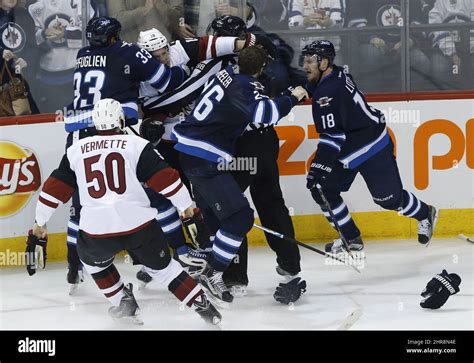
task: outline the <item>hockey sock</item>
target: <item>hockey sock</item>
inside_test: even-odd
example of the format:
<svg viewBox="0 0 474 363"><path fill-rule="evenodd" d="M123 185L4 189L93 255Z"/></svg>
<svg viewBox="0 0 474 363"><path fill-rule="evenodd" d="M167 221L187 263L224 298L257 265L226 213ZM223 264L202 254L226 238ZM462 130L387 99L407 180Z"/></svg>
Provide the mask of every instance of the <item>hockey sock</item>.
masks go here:
<svg viewBox="0 0 474 363"><path fill-rule="evenodd" d="M77 238L79 227L78 221L70 219L68 223L67 234L67 247L68 251L67 255L67 259L69 266L77 266L79 270L83 268L77 252Z"/></svg>
<svg viewBox="0 0 474 363"><path fill-rule="evenodd" d="M339 204L335 204L335 207L331 206L333 213L340 228L342 233L346 239L353 239L360 236L360 232L352 218L345 203L342 200ZM321 207L323 213L333 228L335 228L335 225L329 212L322 204Z"/></svg>
<svg viewBox="0 0 474 363"><path fill-rule="evenodd" d="M403 189L402 203L398 209L399 214L408 217L413 218L419 221L423 220L427 218L429 213L427 204L420 200L416 196L409 192Z"/></svg>
<svg viewBox="0 0 474 363"><path fill-rule="evenodd" d="M187 306L191 307L195 299L199 296L204 293L201 287L187 274L176 260L172 259L169 264L164 270L154 270L145 266L144 268L146 272L162 285L168 286L168 290L172 293L182 302Z"/></svg>
<svg viewBox="0 0 474 363"><path fill-rule="evenodd" d="M216 233L213 243L212 252L209 256L208 262L215 270L220 271L224 271L229 265L239 249L244 237L235 236L221 229Z"/></svg>
<svg viewBox="0 0 474 363"><path fill-rule="evenodd" d="M170 203L170 205L162 209L158 209L158 215L156 218L160 226L164 233L168 238L170 245L170 247L176 250L178 248L185 245L186 241L182 226L182 222L175 207Z"/></svg>
<svg viewBox="0 0 474 363"><path fill-rule="evenodd" d="M123 291L124 285L122 281L119 273L114 264L112 264L107 267L98 267L94 266L84 265L86 270L90 274L101 291L110 302L115 306L119 306L122 298L125 295Z"/></svg>

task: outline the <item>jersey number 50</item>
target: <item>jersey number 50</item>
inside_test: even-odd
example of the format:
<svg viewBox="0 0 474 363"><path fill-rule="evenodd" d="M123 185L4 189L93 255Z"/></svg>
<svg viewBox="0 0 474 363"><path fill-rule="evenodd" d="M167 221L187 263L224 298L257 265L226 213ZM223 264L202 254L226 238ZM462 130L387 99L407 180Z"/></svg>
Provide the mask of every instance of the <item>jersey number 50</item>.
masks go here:
<svg viewBox="0 0 474 363"><path fill-rule="evenodd" d="M126 189L125 168L125 161L122 155L116 152L113 152L108 154L104 161L105 171L105 177L102 170L98 169L92 170L93 165L99 162L101 155L97 155L84 159L85 175L87 184L92 184L88 189L89 195L96 200L106 195L107 189L120 195L124 193Z"/></svg>

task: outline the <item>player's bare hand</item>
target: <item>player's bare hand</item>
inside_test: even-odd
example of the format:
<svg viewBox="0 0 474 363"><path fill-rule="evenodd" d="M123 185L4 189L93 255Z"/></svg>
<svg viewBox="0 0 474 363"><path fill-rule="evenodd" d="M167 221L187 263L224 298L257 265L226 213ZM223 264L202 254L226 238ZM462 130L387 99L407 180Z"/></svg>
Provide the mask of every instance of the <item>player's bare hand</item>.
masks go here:
<svg viewBox="0 0 474 363"><path fill-rule="evenodd" d="M47 230L46 225L44 226L39 226L39 225L35 223L32 229L33 234L38 238L46 238L47 236Z"/></svg>
<svg viewBox="0 0 474 363"><path fill-rule="evenodd" d="M217 15L221 16L222 15L228 15L237 16L238 14L238 9L229 5L229 3L222 3L224 4L220 4L215 7L215 12L216 10Z"/></svg>
<svg viewBox="0 0 474 363"><path fill-rule="evenodd" d="M181 38L191 38L195 37L195 35L192 28L187 24L183 24L183 25L178 27L178 33Z"/></svg>
<svg viewBox="0 0 474 363"><path fill-rule="evenodd" d="M12 59L16 58L15 57L14 53L7 49L3 50L3 55L2 55L4 60L8 62L9 61Z"/></svg>
<svg viewBox="0 0 474 363"><path fill-rule="evenodd" d="M327 16L315 21L317 25L318 24L320 27L325 28L331 27L333 24L333 23L332 19L328 16Z"/></svg>
<svg viewBox="0 0 474 363"><path fill-rule="evenodd" d="M298 99L298 102L300 102L308 98L309 98L308 92L302 86L298 86L290 93Z"/></svg>
<svg viewBox="0 0 474 363"><path fill-rule="evenodd" d="M194 208L191 206L190 206L181 213L181 219L183 219L192 218L194 215Z"/></svg>

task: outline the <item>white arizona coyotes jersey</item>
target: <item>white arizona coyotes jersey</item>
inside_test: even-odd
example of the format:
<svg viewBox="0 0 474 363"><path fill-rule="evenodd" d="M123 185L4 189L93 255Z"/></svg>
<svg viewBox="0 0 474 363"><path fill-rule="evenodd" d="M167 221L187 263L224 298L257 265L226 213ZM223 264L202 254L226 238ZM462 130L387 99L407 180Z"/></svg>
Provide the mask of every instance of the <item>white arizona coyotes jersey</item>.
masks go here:
<svg viewBox="0 0 474 363"><path fill-rule="evenodd" d="M70 147L67 152L71 170L75 172L82 207L80 222L80 229L92 235L100 235L132 230L155 218L158 210L150 207L150 202L137 176L137 165L141 154L148 142L141 138L129 135L115 135L113 136L97 136L81 139Z"/></svg>
<svg viewBox="0 0 474 363"><path fill-rule="evenodd" d="M49 28L65 28L65 35L63 38L51 42L52 48L40 58L40 69L51 72L65 71L75 67L76 57L77 52L82 46L82 0L39 0L28 7L28 10L35 23L36 31L36 40L38 45L43 44L46 40L44 36L44 31ZM89 1L89 13L92 18L94 12Z"/></svg>

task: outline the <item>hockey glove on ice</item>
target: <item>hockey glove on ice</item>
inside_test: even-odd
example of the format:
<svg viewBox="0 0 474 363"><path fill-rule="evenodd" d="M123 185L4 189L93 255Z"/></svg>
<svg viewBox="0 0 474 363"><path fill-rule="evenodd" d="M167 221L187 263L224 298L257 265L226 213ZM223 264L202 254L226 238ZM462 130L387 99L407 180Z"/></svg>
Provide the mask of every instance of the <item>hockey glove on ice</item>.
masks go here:
<svg viewBox="0 0 474 363"><path fill-rule="evenodd" d="M280 283L275 292L273 296L274 296L275 300L283 304L289 304L295 302L300 298L302 294L306 292L306 282L299 277L298 277L287 283Z"/></svg>
<svg viewBox="0 0 474 363"><path fill-rule="evenodd" d="M210 233L204 221L202 214L198 208L195 208L193 217L187 218L182 221L182 223L185 229L186 233L191 240L193 244L196 248L204 249L210 245Z"/></svg>
<svg viewBox="0 0 474 363"><path fill-rule="evenodd" d="M443 270L442 273L437 275L432 279L428 283L425 289L421 294L424 298L419 305L423 308L434 309L438 309L444 305L450 296L455 294L460 291L459 286L461 282L460 276L454 273L448 274L446 270Z"/></svg>
<svg viewBox="0 0 474 363"><path fill-rule="evenodd" d="M44 269L46 265L46 261L47 257L46 249L47 241L48 237L46 236L43 238L39 238L34 235L32 230L29 230L27 239L26 244L27 244L26 253L26 266L28 274L31 276L35 274L38 268Z"/></svg>

